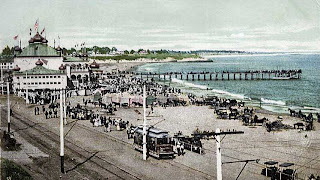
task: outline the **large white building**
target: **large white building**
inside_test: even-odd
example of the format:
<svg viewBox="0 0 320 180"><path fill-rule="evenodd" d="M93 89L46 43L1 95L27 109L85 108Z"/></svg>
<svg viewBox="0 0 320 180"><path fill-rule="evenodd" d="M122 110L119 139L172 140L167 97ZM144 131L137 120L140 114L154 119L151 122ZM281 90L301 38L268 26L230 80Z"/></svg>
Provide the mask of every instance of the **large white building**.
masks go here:
<svg viewBox="0 0 320 180"><path fill-rule="evenodd" d="M26 89L31 90L42 90L47 89L49 90L71 88L72 89L84 89L88 87L92 78L97 78L103 72L99 70L99 65L95 62L89 65L88 56L74 57L62 57L61 47L54 48L49 46L47 40L37 32L29 41L28 46L22 49L20 47L16 46L14 50L14 58L12 66L14 66L13 71L13 88L15 92L21 92Z"/></svg>

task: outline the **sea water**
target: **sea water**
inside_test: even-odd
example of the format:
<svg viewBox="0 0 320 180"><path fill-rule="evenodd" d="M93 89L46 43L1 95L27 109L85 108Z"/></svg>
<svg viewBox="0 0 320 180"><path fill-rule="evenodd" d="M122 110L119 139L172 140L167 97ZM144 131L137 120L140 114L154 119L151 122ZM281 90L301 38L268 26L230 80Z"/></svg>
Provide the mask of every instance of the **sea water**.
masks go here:
<svg viewBox="0 0 320 180"><path fill-rule="evenodd" d="M170 81L168 80L158 79L159 83L168 84L181 89L182 91L200 96L204 95L215 95L227 98L232 98L245 101L250 104L256 106L260 106L265 109L276 112L287 112L287 108L300 109L306 112L320 112L320 54L267 54L269 55L249 56L216 56L209 58L213 62L179 62L157 63L152 63L146 64L137 68L137 72L154 72L158 73L169 72L192 72L208 71L212 72L219 71L236 71L259 70L277 70L302 69L302 78L297 80L225 80L211 81L197 80L193 81L182 80L174 78Z"/></svg>

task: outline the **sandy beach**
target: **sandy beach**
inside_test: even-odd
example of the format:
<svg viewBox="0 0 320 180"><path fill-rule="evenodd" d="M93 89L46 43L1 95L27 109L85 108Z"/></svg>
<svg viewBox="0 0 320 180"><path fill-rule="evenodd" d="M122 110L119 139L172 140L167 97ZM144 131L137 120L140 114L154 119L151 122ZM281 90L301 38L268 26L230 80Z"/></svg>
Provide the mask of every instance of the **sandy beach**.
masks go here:
<svg viewBox="0 0 320 180"><path fill-rule="evenodd" d="M148 109L147 123L161 129L168 130L171 135L181 130L184 135L189 135L196 129L212 131L218 128L224 130L233 129L245 132L244 134L236 135L228 135L222 142L222 152L223 162L239 160L256 159L260 159L259 163L254 162L249 163L242 174L240 179L264 179L264 176L260 175L263 166L263 162L271 160L279 161L279 163L288 162L294 163L300 178L304 178L311 173L317 173L320 168L320 163L317 159L319 148L319 139L316 137L319 132L319 124L315 123L315 131L284 130L268 133L264 127L243 126L242 122L235 120L219 120L208 106L195 106L172 107L163 108L158 106L154 109L154 113L150 113L150 108ZM142 154L132 149L132 140L128 140L125 131L113 131L106 133L104 127L93 127L89 121L77 121L68 118L69 123L65 128L66 132L76 122L76 126L66 138L91 151L98 151L100 156L114 156L113 160L121 164L127 164L127 168L131 169L134 172L147 173L137 169L137 166L129 166L128 160L135 164ZM208 140L202 140L204 151L202 155L188 151L185 156L176 157L173 162L187 167L191 167L207 175L202 178L197 173L193 179L206 179L211 177L215 177L216 171L215 160L215 141L212 139ZM34 122L38 123L58 133L59 125L59 119L55 118L51 119L45 119L44 115L36 116L32 114L34 105L24 106L21 98L13 98L12 102L19 102L14 107L14 111L21 112L27 117L32 118ZM142 124L142 108L119 108L112 117L119 117L133 125L138 125ZM149 170L153 169L153 175L159 179L158 173L162 173L166 174L163 179L173 172L160 170L162 165L168 160L163 160L159 161L151 158L144 164ZM223 165L223 177L226 179L233 179L238 175L239 171L243 164L233 164ZM103 136L110 136L129 145L124 152L122 145L116 143L112 149L104 141ZM285 115L282 122L291 125L300 120ZM82 104L82 96L74 97L68 99L71 105ZM94 135L90 133L84 136L84 131L79 130L82 128L87 128L102 134ZM259 113L258 116L264 116L271 120L277 120L277 114L263 114ZM89 108L101 114L105 112L89 104ZM191 179L184 175L172 177L172 179ZM313 166L305 166L305 164L312 162ZM92 96L86 96L85 99L92 99ZM127 154L129 150L134 156ZM4 104L4 99L0 102Z"/></svg>

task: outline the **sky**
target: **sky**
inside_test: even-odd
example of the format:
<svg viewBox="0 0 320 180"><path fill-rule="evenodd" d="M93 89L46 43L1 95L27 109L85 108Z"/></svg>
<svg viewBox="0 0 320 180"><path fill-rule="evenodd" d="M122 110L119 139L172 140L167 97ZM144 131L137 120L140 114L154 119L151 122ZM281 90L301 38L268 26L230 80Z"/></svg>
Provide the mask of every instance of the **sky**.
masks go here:
<svg viewBox="0 0 320 180"><path fill-rule="evenodd" d="M0 13L0 25L0 49L3 49L6 45L13 46L19 43L12 38L18 34L24 48L28 44L30 27L35 34L34 25L39 18L39 32L45 27L45 35L49 42L49 46L53 46L54 38L61 47L71 48L76 44L85 43L88 47L96 45L101 46L116 47L121 50L130 49L136 50L140 48L155 50L159 49L182 50L198 50L202 49L219 50L272 51L288 51L293 52L320 51L320 0L89 0L1 0ZM58 36L61 38L59 43Z"/></svg>

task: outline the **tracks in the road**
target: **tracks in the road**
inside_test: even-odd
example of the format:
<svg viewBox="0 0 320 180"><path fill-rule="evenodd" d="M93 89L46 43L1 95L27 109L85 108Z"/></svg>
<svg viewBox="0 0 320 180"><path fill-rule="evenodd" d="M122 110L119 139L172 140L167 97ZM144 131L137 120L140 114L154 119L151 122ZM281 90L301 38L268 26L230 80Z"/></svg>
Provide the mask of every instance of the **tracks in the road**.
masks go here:
<svg viewBox="0 0 320 180"><path fill-rule="evenodd" d="M89 151L68 140L65 140L65 146L66 156L73 157L78 157L82 159L87 159L86 164L90 164L103 170L113 175L117 179L146 179L146 176L136 174L129 172L123 168L117 165L104 157L99 156L96 152ZM16 120L12 125L15 129L25 129L26 126L31 128L27 129L35 132L29 134L32 138L33 134L37 134L39 136L33 137L34 142L46 148L45 152L50 154L54 154L55 156L59 156L59 135L44 127L40 124L35 123L27 118L22 116L14 111L13 116ZM210 179L214 178L214 176L202 171L192 167L186 165L176 161L172 161L168 160L163 162L172 166L189 171L191 171L205 179ZM109 140L119 143L123 145L132 147L132 144L120 139L113 136L100 131L94 130L91 128L81 124L77 123L76 127L78 126L90 132L101 135ZM84 169L77 169L76 173L79 173L85 176L87 171ZM74 164L74 162L69 157L68 162ZM51 144L55 144L53 148ZM46 143L46 140L51 141ZM57 162L58 167L60 162ZM25 131L22 133L28 133ZM91 157L88 159L86 158Z"/></svg>
<svg viewBox="0 0 320 180"><path fill-rule="evenodd" d="M34 143L39 144L44 148L45 148L45 152L51 155L59 156L59 136L55 133L40 125L33 122L27 118L22 116L14 111L13 115L14 123L12 123L12 128L23 131L23 136L30 136ZM77 157L82 159L87 159L86 163L87 165L88 163L105 171L118 179L142 179L132 173L131 173L111 162L96 155L95 156L91 155L96 152L91 152L71 142L72 141L65 140L65 148L66 156L73 157ZM83 171L87 171L82 168L77 170L82 174L87 172L80 172ZM66 161L73 164L75 163L69 158L68 160L66 157ZM27 132L25 127L30 127ZM59 166L61 162L57 162L57 166ZM54 143L56 147L52 147ZM93 156L89 159L86 158Z"/></svg>

